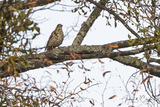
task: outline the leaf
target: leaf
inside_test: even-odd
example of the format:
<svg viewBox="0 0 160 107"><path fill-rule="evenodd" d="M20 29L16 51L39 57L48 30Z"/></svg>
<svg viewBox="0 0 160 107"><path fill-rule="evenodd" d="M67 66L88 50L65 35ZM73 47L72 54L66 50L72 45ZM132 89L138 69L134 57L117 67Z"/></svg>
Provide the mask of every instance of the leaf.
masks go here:
<svg viewBox="0 0 160 107"><path fill-rule="evenodd" d="M50 89L56 91L56 88L52 86L50 86Z"/></svg>
<svg viewBox="0 0 160 107"><path fill-rule="evenodd" d="M70 52L70 55L72 59L76 59L75 54L72 52Z"/></svg>
<svg viewBox="0 0 160 107"><path fill-rule="evenodd" d="M115 7L110 7L111 10L115 9Z"/></svg>
<svg viewBox="0 0 160 107"><path fill-rule="evenodd" d="M149 71L146 69L142 69L140 73L141 74L144 72Z"/></svg>
<svg viewBox="0 0 160 107"><path fill-rule="evenodd" d="M84 69L84 65L82 65L82 67L78 65L78 66L80 69Z"/></svg>
<svg viewBox="0 0 160 107"><path fill-rule="evenodd" d="M152 14L150 13L153 13L151 11L147 9L148 13Z"/></svg>
<svg viewBox="0 0 160 107"><path fill-rule="evenodd" d="M92 106L96 105L94 103L94 100L91 101L90 99L89 101L92 105Z"/></svg>
<svg viewBox="0 0 160 107"><path fill-rule="evenodd" d="M131 82L136 85L135 81L129 81Z"/></svg>
<svg viewBox="0 0 160 107"><path fill-rule="evenodd" d="M109 97L109 99L112 99L116 97L116 95L112 95L114 96Z"/></svg>
<svg viewBox="0 0 160 107"><path fill-rule="evenodd" d="M57 99L62 100L63 100L63 98L57 97L56 96Z"/></svg>
<svg viewBox="0 0 160 107"><path fill-rule="evenodd" d="M50 75L52 75L49 71L45 71Z"/></svg>
<svg viewBox="0 0 160 107"><path fill-rule="evenodd" d="M86 90L84 89L81 87L80 86L81 91Z"/></svg>
<svg viewBox="0 0 160 107"><path fill-rule="evenodd" d="M8 64L7 72L10 72L11 68Z"/></svg>
<svg viewBox="0 0 160 107"><path fill-rule="evenodd" d="M118 48L118 45L110 44L108 45L107 46L117 49L115 48Z"/></svg>
<svg viewBox="0 0 160 107"><path fill-rule="evenodd" d="M144 84L146 80L147 80L153 77L154 76L148 76L144 79L143 80L141 83L142 84Z"/></svg>
<svg viewBox="0 0 160 107"><path fill-rule="evenodd" d="M8 79L6 79L5 84L6 85L8 85Z"/></svg>
<svg viewBox="0 0 160 107"><path fill-rule="evenodd" d="M131 39L131 37L128 33L128 38Z"/></svg>
<svg viewBox="0 0 160 107"><path fill-rule="evenodd" d="M84 84L92 83L92 82L88 77L88 80L85 76L85 79Z"/></svg>
<svg viewBox="0 0 160 107"><path fill-rule="evenodd" d="M109 52L108 51L107 56L110 56L111 53Z"/></svg>
<svg viewBox="0 0 160 107"><path fill-rule="evenodd" d="M4 82L5 81L1 78L0 77L0 81Z"/></svg>
<svg viewBox="0 0 160 107"><path fill-rule="evenodd" d="M10 62L7 60L2 60L2 62L6 63Z"/></svg>
<svg viewBox="0 0 160 107"><path fill-rule="evenodd" d="M104 62L102 62L98 57L98 61L102 64L104 64Z"/></svg>
<svg viewBox="0 0 160 107"><path fill-rule="evenodd" d="M111 72L112 71L107 71L103 73L103 77L105 77L106 74Z"/></svg>
<svg viewBox="0 0 160 107"><path fill-rule="evenodd" d="M133 91L140 91L138 89L134 89Z"/></svg>
<svg viewBox="0 0 160 107"><path fill-rule="evenodd" d="M23 86L19 83L17 84L16 85L16 86L21 87Z"/></svg>
<svg viewBox="0 0 160 107"><path fill-rule="evenodd" d="M74 64L71 60L71 62L67 62L66 65L67 66L72 66Z"/></svg>
<svg viewBox="0 0 160 107"><path fill-rule="evenodd" d="M12 6L9 6L9 10L17 11L17 9Z"/></svg>

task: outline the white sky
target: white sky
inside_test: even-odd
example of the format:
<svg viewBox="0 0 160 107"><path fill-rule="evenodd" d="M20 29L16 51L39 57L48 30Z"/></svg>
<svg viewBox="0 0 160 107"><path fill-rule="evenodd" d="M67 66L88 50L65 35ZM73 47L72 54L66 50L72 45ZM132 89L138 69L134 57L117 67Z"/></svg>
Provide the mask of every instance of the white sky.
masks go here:
<svg viewBox="0 0 160 107"><path fill-rule="evenodd" d="M119 107L127 107L133 103L125 98L129 96L128 95L125 86L127 81L132 74L138 70L132 67L129 67L107 58L103 58L102 60L105 64L101 64L97 59L88 60L84 60L84 66L92 71L85 71L78 68L78 65L82 65L82 61L73 61L77 63L70 67L73 71L69 80L69 81L73 80L69 86L70 92L78 85L83 82L85 77L89 78L95 83L100 83L100 85L92 87L87 91L89 92L84 92L83 95L86 99L87 96L90 99L95 99L95 107L102 107L102 95L106 82L108 83L104 95L104 101L105 107L117 107L119 103L123 104ZM42 23L38 24L41 29L41 34L31 44L35 47L44 47L46 44L51 33L59 23L63 24L63 31L66 32L67 28L71 28L71 26L74 26L79 17L78 26L74 29L77 31L73 31L68 35L64 35L66 36L63 42L62 46L66 46L71 45L75 37L77 32L81 26L81 25L87 18L83 16L79 16L77 13L65 12L60 12L47 10L43 10L35 13L32 17L36 20L40 20ZM84 40L82 44L85 45L101 45L109 43L116 41L124 40L128 39L128 31L119 23L117 28L112 27L106 26L106 21L105 17L100 16L93 25ZM62 81L66 81L68 77L67 71L60 68L64 65L60 63L51 66L29 71L22 74L28 74L33 77L37 80L39 86L43 87L42 86L47 84L54 85L54 82L47 82L51 79L62 85ZM143 102L147 95L144 91L143 85L139 85L139 90L137 98L142 100L135 101L135 107L148 107L147 102ZM89 101L87 100L80 103L73 102L74 106L83 107L90 107ZM133 87L133 83L129 82L128 88L131 93ZM141 77L138 72L135 81L141 81ZM111 71L111 73L106 74L105 79L102 74L106 71ZM117 95L114 99L107 99L112 96ZM66 3L67 0L65 0L61 3ZM159 79L157 79L156 82L158 84ZM46 20L43 22L43 19L48 19ZM58 70L61 72L57 73L57 71ZM56 7L59 9L62 7ZM145 98L140 97L145 96ZM68 105L63 106L67 107Z"/></svg>

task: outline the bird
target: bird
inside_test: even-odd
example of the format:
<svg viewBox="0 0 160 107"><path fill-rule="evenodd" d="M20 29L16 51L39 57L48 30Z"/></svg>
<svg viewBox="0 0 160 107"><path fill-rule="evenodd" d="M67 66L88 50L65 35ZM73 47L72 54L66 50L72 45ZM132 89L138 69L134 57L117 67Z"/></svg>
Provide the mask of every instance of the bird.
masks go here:
<svg viewBox="0 0 160 107"><path fill-rule="evenodd" d="M62 24L58 24L56 28L51 34L46 46L45 50L50 50L61 45L63 41L64 37L64 34L62 28L63 25Z"/></svg>

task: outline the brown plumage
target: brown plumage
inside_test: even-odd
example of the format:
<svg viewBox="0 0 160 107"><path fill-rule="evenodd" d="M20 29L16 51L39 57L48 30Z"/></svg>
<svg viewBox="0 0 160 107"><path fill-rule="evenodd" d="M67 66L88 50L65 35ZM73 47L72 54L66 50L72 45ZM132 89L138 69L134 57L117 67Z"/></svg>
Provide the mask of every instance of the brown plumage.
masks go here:
<svg viewBox="0 0 160 107"><path fill-rule="evenodd" d="M62 29L62 25L60 24L58 24L55 30L52 32L50 37L46 46L46 50L51 50L53 48L57 47L61 45L64 38L64 35Z"/></svg>

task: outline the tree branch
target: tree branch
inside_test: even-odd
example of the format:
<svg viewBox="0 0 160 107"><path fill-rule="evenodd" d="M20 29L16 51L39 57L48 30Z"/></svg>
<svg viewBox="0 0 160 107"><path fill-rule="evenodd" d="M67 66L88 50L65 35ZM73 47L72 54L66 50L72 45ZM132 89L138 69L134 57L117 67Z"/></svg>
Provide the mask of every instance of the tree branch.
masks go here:
<svg viewBox="0 0 160 107"><path fill-rule="evenodd" d="M97 7L95 7L95 8L91 14L90 15L88 19L86 19L88 20L83 23L81 28L75 39L76 40L74 40L72 45L80 45L82 42L87 33L97 18L99 17L102 10L101 8ZM101 2L103 0L100 1L101 6L102 5L105 5L101 3L103 2Z"/></svg>
<svg viewBox="0 0 160 107"><path fill-rule="evenodd" d="M117 61L125 65L131 66L137 68L141 70L142 69L147 69L146 73L148 73L155 76L160 77L160 71L159 66L153 65L149 65L148 67L148 64L139 60L140 61L135 61L135 58L130 56L117 56L119 57L112 58L112 59Z"/></svg>
<svg viewBox="0 0 160 107"><path fill-rule="evenodd" d="M124 48L124 46L129 47L128 43L128 39L127 41L120 41L116 43L111 43L103 45L99 45L87 46L86 45L80 46L82 45L76 46L60 47L49 51L38 54L30 55L25 55L20 57L27 60L25 61L28 62L28 66L23 66L18 63L17 62L17 67L16 71L20 73L20 72L24 72L28 70L44 67L46 67L52 65L56 63L62 62L68 60L75 60L79 59L80 60L84 59L103 58L110 58L119 62L130 66L135 67L139 69L145 68L147 66L141 66L141 63L139 66L137 63L133 63L134 58L131 58L128 56L125 55L134 55L144 51L148 50L147 48L145 49L142 48L128 51L125 51L113 52L114 49L117 50L120 48ZM6 77L10 75L13 75L14 69L11 71L12 66L8 65L4 64L6 63L1 63L0 66L0 76L1 78ZM158 72L160 71L155 71L155 69L152 69L150 70L154 70L150 72L156 76L160 76ZM115 44L120 46L114 47ZM142 64L146 64L147 63L141 62ZM127 60L127 58L130 58L130 60ZM10 67L10 71L6 71L9 69ZM126 57L121 57L124 56ZM152 68L152 65L151 66Z"/></svg>
<svg viewBox="0 0 160 107"><path fill-rule="evenodd" d="M127 24L125 20L124 20L112 10L106 7L105 6L98 3L92 0L87 0L91 3L92 3L98 7L102 9L107 11L118 19L129 31L139 39L141 39L141 37L137 34L139 33L137 33Z"/></svg>
<svg viewBox="0 0 160 107"><path fill-rule="evenodd" d="M62 1L60 0L23 0L25 1L20 0L12 3L13 5L12 6L17 8L18 6L20 10L21 9L27 9L39 6L47 5L47 4L56 2L57 1ZM0 2L0 9L4 8L2 7L10 6L11 4L7 2L1 1Z"/></svg>

